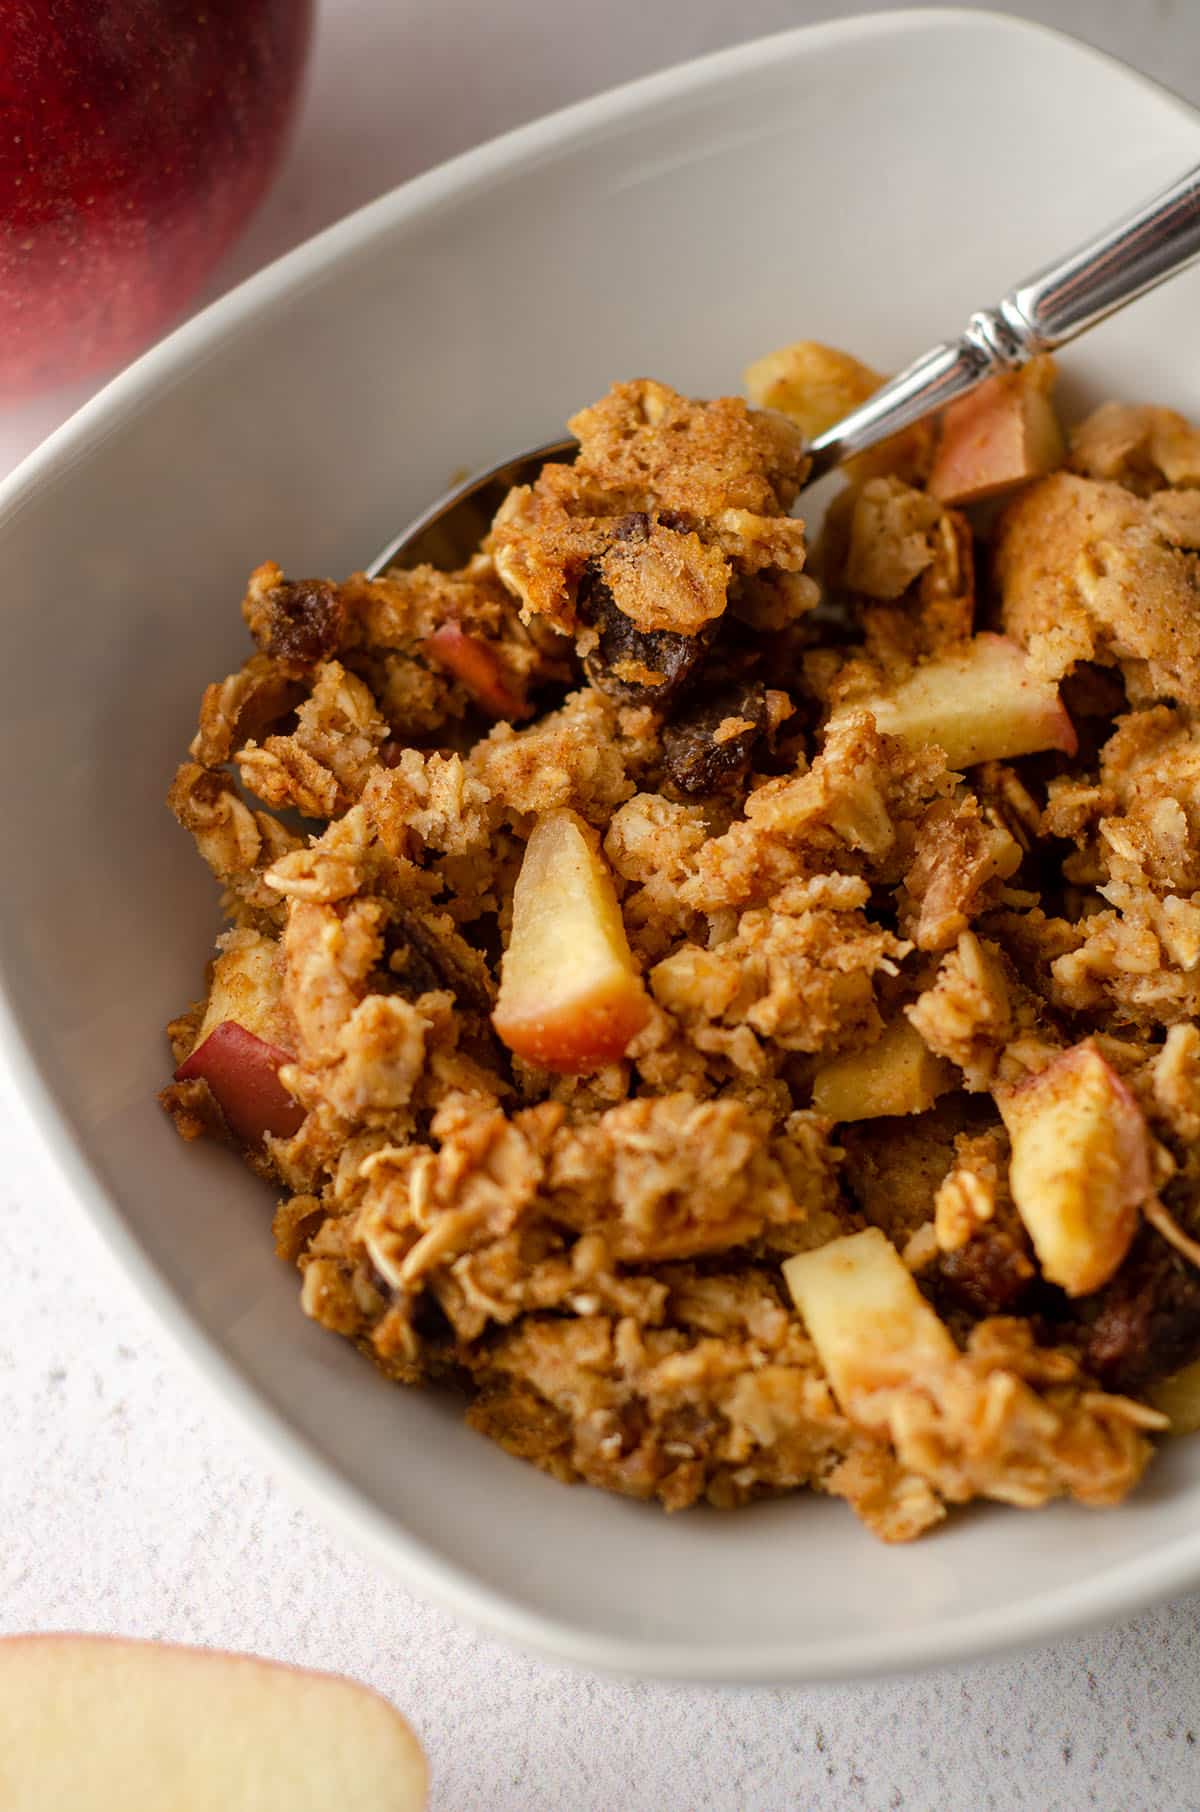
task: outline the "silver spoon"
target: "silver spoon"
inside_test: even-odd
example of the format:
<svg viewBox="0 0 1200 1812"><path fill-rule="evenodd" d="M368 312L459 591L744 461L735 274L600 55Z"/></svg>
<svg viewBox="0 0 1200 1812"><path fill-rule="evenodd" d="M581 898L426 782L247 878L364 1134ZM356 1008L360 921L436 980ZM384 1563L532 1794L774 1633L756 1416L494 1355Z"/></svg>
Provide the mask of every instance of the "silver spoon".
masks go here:
<svg viewBox="0 0 1200 1812"><path fill-rule="evenodd" d="M863 405L809 443L810 484L846 460L946 406L997 372L1017 369L1036 354L1063 345L1200 258L1200 169L1199 165L1166 190L1063 259L1013 288L994 308L973 313L961 337L934 348L885 385ZM392 566L407 567L426 562L452 569L464 564L482 540L503 497L512 486L531 482L546 461L574 458L578 443L569 438L547 443L492 466L449 491L388 544L366 570L371 577Z"/></svg>

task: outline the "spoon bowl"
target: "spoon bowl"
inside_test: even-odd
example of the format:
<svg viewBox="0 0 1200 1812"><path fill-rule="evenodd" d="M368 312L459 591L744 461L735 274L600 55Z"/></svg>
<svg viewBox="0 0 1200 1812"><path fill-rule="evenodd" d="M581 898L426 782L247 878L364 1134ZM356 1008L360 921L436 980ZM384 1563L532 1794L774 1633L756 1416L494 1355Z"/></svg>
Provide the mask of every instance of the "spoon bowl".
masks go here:
<svg viewBox="0 0 1200 1812"><path fill-rule="evenodd" d="M389 569L409 569L427 563L451 572L465 565L481 544L501 503L512 488L532 482L547 462L573 460L579 448L573 437L547 443L509 458L458 483L383 548L366 569L367 577L376 578Z"/></svg>

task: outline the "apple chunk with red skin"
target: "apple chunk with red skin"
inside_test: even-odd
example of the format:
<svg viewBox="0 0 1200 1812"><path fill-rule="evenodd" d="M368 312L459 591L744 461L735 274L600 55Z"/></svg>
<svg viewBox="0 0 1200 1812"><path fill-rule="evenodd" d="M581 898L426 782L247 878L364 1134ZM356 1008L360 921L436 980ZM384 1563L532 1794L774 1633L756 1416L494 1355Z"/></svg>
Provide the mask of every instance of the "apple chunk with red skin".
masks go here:
<svg viewBox="0 0 1200 1812"><path fill-rule="evenodd" d="M279 1068L295 1061L291 1054L253 1034L235 1021L225 1020L211 1031L173 1073L176 1082L203 1078L217 1102L232 1134L247 1145L261 1146L267 1133L286 1138L295 1134L304 1118L304 1111L279 1081Z"/></svg>
<svg viewBox="0 0 1200 1812"><path fill-rule="evenodd" d="M1139 1209L1154 1192L1150 1140L1144 1116L1131 1090L1089 1039L1065 1051L1031 1079L998 1096L998 1104L1011 1140L1010 1182L1014 1203L1031 1237L1044 1276L1075 1297L1098 1289L1112 1277L1127 1253L1139 1221Z"/></svg>
<svg viewBox="0 0 1200 1812"><path fill-rule="evenodd" d="M427 1771L421 1748L405 1720L386 1700L356 1682L245 1656L104 1637L66 1634L0 1638L0 1800L6 1812L257 1812L267 1807L294 1812L416 1812L426 1805Z"/></svg>
<svg viewBox="0 0 1200 1812"><path fill-rule="evenodd" d="M914 750L938 744L954 770L1047 750L1075 753L1078 738L1055 685L1036 673L1024 651L1010 638L983 632L920 665L888 691L841 708L870 710L880 732L896 736Z"/></svg>
<svg viewBox="0 0 1200 1812"><path fill-rule="evenodd" d="M584 821L566 808L550 811L536 821L515 887L511 938L502 963L500 990L493 1020L498 1036L511 1050L531 1062L560 1073L586 1074L620 1058L648 1018L651 1006L631 953L611 877Z"/></svg>
<svg viewBox="0 0 1200 1812"><path fill-rule="evenodd" d="M963 504L998 496L1031 479L1053 471L1064 461L1065 443L1050 396L1055 376L1053 361L1043 356L1019 371L997 374L945 410L940 438L928 480L929 493L946 504Z"/></svg>
<svg viewBox="0 0 1200 1812"><path fill-rule="evenodd" d="M488 715L498 720L515 720L529 715L530 707L523 694L517 690L493 648L486 640L463 629L459 623L448 620L432 632L423 643L424 652L437 664L453 675Z"/></svg>

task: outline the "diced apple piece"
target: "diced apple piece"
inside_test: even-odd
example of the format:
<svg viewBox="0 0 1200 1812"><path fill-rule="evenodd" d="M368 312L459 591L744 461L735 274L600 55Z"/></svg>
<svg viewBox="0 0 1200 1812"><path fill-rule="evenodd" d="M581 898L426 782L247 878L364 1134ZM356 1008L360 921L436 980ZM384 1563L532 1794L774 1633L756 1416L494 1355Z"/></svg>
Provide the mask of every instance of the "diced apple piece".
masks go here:
<svg viewBox="0 0 1200 1812"><path fill-rule="evenodd" d="M1147 1394L1152 1405L1168 1417L1171 1434L1182 1435L1200 1431L1200 1359L1153 1386Z"/></svg>
<svg viewBox="0 0 1200 1812"><path fill-rule="evenodd" d="M919 1380L924 1373L940 1371L958 1355L952 1336L923 1296L893 1245L880 1229L872 1227L788 1259L783 1266L784 1276L840 1407L852 1420L883 1427L890 1407L881 1395Z"/></svg>
<svg viewBox="0 0 1200 1812"><path fill-rule="evenodd" d="M744 372L747 394L759 407L777 410L795 421L808 441L817 437L869 399L887 379L845 351L814 341L797 341L759 359ZM857 481L891 473L911 480L927 468L934 434L930 422L919 422L846 463L846 474Z"/></svg>
<svg viewBox="0 0 1200 1812"><path fill-rule="evenodd" d="M525 1059L560 1073L589 1073L620 1057L649 1016L649 999L631 954L611 877L582 820L570 810L558 809L539 817L530 837L515 888L511 938L503 960L499 995L493 1022L501 1041Z"/></svg>
<svg viewBox="0 0 1200 1812"><path fill-rule="evenodd" d="M1010 1186L1017 1209L1029 1233L1044 1276L1073 1296L1085 1295L1108 1282L1124 1258L1138 1226L1138 1209L1153 1193L1151 1150L1145 1119L1132 1092L1089 1039L1060 1054L1041 1072L997 1098L1011 1141Z"/></svg>
<svg viewBox="0 0 1200 1812"><path fill-rule="evenodd" d="M945 409L941 435L927 482L930 493L947 504L963 504L1002 494L1031 479L1054 471L1065 458L1065 441L1050 397L1056 375L1053 361L1045 356L1033 360L1020 371L999 374Z"/></svg>
<svg viewBox="0 0 1200 1812"><path fill-rule="evenodd" d="M282 979L277 941L247 929L228 933L220 940L223 946L213 965L205 1016L196 1039L197 1047L221 1023L231 1020L267 1043L277 1043L281 1034L281 1003Z"/></svg>
<svg viewBox="0 0 1200 1812"><path fill-rule="evenodd" d="M953 769L1053 749L1073 754L1078 744L1074 728L1055 685L1036 674L1023 650L1007 637L983 632L966 643L921 664L889 693L853 700L853 708L871 711L879 731L901 738L911 749L940 745Z"/></svg>
<svg viewBox="0 0 1200 1812"><path fill-rule="evenodd" d="M878 1117L911 1115L927 1110L938 1097L956 1084L953 1066L933 1053L909 1021L902 1017L889 1026L873 1045L836 1056L820 1067L814 1075L812 1105L817 1112L839 1122L859 1121Z"/></svg>
<svg viewBox="0 0 1200 1812"><path fill-rule="evenodd" d="M745 372L746 391L757 405L787 414L801 429L807 439L815 438L871 397L885 381L881 375L845 351L814 341L797 341L757 360Z"/></svg>
<svg viewBox="0 0 1200 1812"><path fill-rule="evenodd" d="M279 1068L295 1061L291 1054L260 1038L235 1021L228 1020L215 1027L173 1074L176 1082L200 1078L206 1081L233 1135L247 1145L260 1146L267 1133L286 1138L297 1132L305 1112L279 1081Z"/></svg>
<svg viewBox="0 0 1200 1812"><path fill-rule="evenodd" d="M6 1812L262 1812L267 1807L303 1812L417 1812L426 1805L427 1769L420 1746L403 1717L383 1697L344 1677L308 1672L249 1656L74 1634L0 1638L0 1795Z"/></svg>
<svg viewBox="0 0 1200 1812"><path fill-rule="evenodd" d="M516 688L492 646L484 639L465 630L457 622L447 621L432 632L423 643L424 652L459 681L488 715L498 720L519 720L529 714L530 706L522 693Z"/></svg>

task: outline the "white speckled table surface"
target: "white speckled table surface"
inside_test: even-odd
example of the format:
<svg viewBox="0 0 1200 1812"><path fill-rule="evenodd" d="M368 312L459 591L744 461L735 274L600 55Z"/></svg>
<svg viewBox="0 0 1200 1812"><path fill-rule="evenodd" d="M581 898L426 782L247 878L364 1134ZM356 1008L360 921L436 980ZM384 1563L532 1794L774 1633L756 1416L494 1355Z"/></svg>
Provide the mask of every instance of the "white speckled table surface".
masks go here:
<svg viewBox="0 0 1200 1812"><path fill-rule="evenodd" d="M1194 1812L1200 1805L1200 1595L1158 1608L1119 1627L1001 1663L873 1685L812 1690L729 1690L627 1683L569 1673L514 1652L411 1596L300 1508L200 1401L51 1174L5 1071L0 1067L0 1274L7 1280L1 1332L0 1629L86 1628L225 1646L353 1674L387 1692L415 1723L434 1765L434 1812L877 1812L1017 1812ZM354 206L454 151L590 91L736 39L867 6L803 0L498 0L324 0L307 107L290 160L268 204L222 273L222 288ZM1086 36L1200 103L1199 0L1045 0L1011 9ZM83 398L75 392L0 415L0 471L8 469Z"/></svg>

